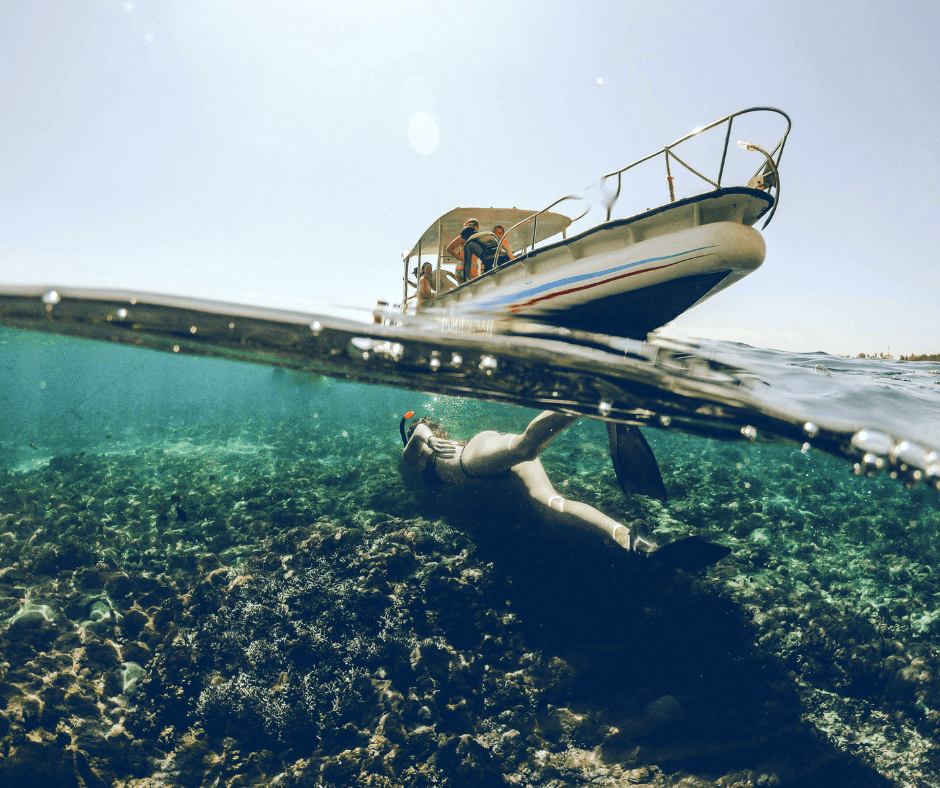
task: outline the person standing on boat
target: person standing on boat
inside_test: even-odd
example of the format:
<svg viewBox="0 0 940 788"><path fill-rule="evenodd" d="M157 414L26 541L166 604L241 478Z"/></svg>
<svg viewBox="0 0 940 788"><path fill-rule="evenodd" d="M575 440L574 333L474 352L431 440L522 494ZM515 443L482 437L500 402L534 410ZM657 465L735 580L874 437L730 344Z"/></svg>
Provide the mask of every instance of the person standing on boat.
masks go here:
<svg viewBox="0 0 940 788"><path fill-rule="evenodd" d="M460 261L456 267L455 272L457 284L459 284L479 276L479 259L474 255L470 255L470 262L463 260L464 240L462 236L458 236L452 247L457 240L460 244L455 247L456 252L455 257L459 256Z"/></svg>
<svg viewBox="0 0 940 788"><path fill-rule="evenodd" d="M497 265L501 265L513 259L508 251L503 249L499 238L493 232L480 232L478 223L476 227L466 226L460 235L464 238L464 257L468 254L474 254L481 260L483 274L487 272Z"/></svg>
<svg viewBox="0 0 940 788"><path fill-rule="evenodd" d="M526 493L544 519L563 525L575 527L605 536L633 553L649 556L659 549L647 524L639 519L625 526L585 503L566 500L553 487L538 457L560 433L577 420L578 416L546 411L537 416L521 434L511 434L488 430L477 434L468 441L452 441L443 426L427 417L417 419L406 434L405 423L415 414L411 410L400 422L404 462L420 471L422 478L430 485L480 485L505 479Z"/></svg>
<svg viewBox="0 0 940 788"><path fill-rule="evenodd" d="M459 284L479 276L479 271L478 260L474 257L469 265L469 275L464 278L464 271L467 264L462 261L457 264L455 271L456 279Z"/></svg>
<svg viewBox="0 0 940 788"><path fill-rule="evenodd" d="M465 259L464 246L466 238L479 231L479 221L473 218L465 220L463 231L445 248L448 254L460 261L456 270L458 283L462 283L479 275L478 260L475 256L471 255L469 262Z"/></svg>

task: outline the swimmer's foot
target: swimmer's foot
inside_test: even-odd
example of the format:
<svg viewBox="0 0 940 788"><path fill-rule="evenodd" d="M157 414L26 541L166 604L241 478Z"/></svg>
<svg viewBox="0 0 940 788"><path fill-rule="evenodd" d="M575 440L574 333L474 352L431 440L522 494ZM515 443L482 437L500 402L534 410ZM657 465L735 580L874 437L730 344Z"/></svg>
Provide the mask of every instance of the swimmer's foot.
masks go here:
<svg viewBox="0 0 940 788"><path fill-rule="evenodd" d="M628 526L619 525L614 531L613 539L624 548L640 556L647 557L659 549L652 535L652 531L647 523L642 520L635 520Z"/></svg>
<svg viewBox="0 0 940 788"><path fill-rule="evenodd" d="M691 571L702 569L719 561L731 553L731 548L726 546L706 541L697 536L689 536L661 546L654 557L659 563L675 568Z"/></svg>
<svg viewBox="0 0 940 788"><path fill-rule="evenodd" d="M617 525L611 536L621 547L645 558L649 558L669 567L692 571L705 568L719 561L731 553L730 547L706 541L696 536L689 536L661 545L657 544L647 523L642 520L635 520L629 526Z"/></svg>

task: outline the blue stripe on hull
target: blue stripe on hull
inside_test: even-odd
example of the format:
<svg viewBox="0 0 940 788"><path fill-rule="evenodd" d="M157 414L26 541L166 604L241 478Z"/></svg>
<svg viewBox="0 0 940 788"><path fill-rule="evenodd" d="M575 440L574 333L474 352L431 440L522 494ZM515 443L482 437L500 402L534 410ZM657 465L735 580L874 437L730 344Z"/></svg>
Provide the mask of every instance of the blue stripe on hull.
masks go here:
<svg viewBox="0 0 940 788"><path fill-rule="evenodd" d="M479 304L473 304L474 309L486 310L528 299L552 289L569 285L614 274L645 264L669 260L703 250L715 248L714 245L690 249L676 254L649 258L639 261L618 266L604 270L565 278L515 293L490 299Z"/></svg>

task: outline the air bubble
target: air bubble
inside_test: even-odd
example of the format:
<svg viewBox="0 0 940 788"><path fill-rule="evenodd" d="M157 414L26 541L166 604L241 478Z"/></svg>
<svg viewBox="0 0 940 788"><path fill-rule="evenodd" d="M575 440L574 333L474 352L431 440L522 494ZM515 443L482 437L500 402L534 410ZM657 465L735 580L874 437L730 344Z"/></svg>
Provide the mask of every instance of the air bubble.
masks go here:
<svg viewBox="0 0 940 788"><path fill-rule="evenodd" d="M906 440L901 442L892 448L891 455L892 459L902 464L902 471L904 465L918 467L924 467L930 463L930 454L924 446Z"/></svg>
<svg viewBox="0 0 940 788"><path fill-rule="evenodd" d="M818 435L819 429L818 425L811 421L807 421L803 426L804 430L810 438L814 438Z"/></svg>
<svg viewBox="0 0 940 788"><path fill-rule="evenodd" d="M893 443L889 435L879 431L867 429L863 429L854 434L851 440L852 446L864 452L873 452L879 454L887 454L891 451Z"/></svg>
<svg viewBox="0 0 940 788"><path fill-rule="evenodd" d="M810 450L811 446L809 442L804 442L801 447L801 454L805 454Z"/></svg>
<svg viewBox="0 0 940 788"><path fill-rule="evenodd" d="M490 355L486 355L481 358L479 365L480 369L485 371L486 375L491 375L494 369L496 369L498 365L497 359Z"/></svg>
<svg viewBox="0 0 940 788"><path fill-rule="evenodd" d="M430 367L433 371L437 371L440 367L441 363L439 358L432 358L429 362Z"/></svg>
<svg viewBox="0 0 940 788"><path fill-rule="evenodd" d="M235 328L235 324L234 322L230 322L228 326L230 330Z"/></svg>
<svg viewBox="0 0 940 788"><path fill-rule="evenodd" d="M126 309L122 308L118 310L117 314L119 319L123 320L127 318L128 313Z"/></svg>
<svg viewBox="0 0 940 788"><path fill-rule="evenodd" d="M451 358L451 364L454 366L459 366L463 364L463 359L460 354L454 353Z"/></svg>
<svg viewBox="0 0 940 788"><path fill-rule="evenodd" d="M905 452L910 449L911 445L909 441L904 440L892 447L891 452L894 455L899 455Z"/></svg>
<svg viewBox="0 0 940 788"><path fill-rule="evenodd" d="M180 346L178 345L174 345L173 347L173 351L174 353L178 353L180 350Z"/></svg>
<svg viewBox="0 0 940 788"><path fill-rule="evenodd" d="M310 324L310 327L313 332L314 336L318 336L322 329L322 325L319 321L315 321Z"/></svg>
<svg viewBox="0 0 940 788"><path fill-rule="evenodd" d="M190 333L192 334L196 334L197 332L197 327L195 326L191 326L190 329Z"/></svg>
<svg viewBox="0 0 940 788"><path fill-rule="evenodd" d="M363 352L363 358L368 359L370 353L375 355L380 358L391 359L396 362L400 360L402 354L404 349L400 343L394 343L386 341L381 342L368 338L358 337L351 340L351 344Z"/></svg>
<svg viewBox="0 0 940 788"><path fill-rule="evenodd" d="M612 409L612 403L605 401L601 401L598 406L598 410L600 414L604 416L609 415Z"/></svg>
<svg viewBox="0 0 940 788"><path fill-rule="evenodd" d="M757 429L751 425L747 425L742 427L740 431L742 435L752 441L757 435Z"/></svg>
<svg viewBox="0 0 940 788"><path fill-rule="evenodd" d="M664 427L669 427L671 424L671 417L667 416L661 416L659 420L661 425Z"/></svg>
<svg viewBox="0 0 940 788"><path fill-rule="evenodd" d="M60 302L61 298L58 292L54 290L50 290L42 295L42 301L47 304L56 304Z"/></svg>

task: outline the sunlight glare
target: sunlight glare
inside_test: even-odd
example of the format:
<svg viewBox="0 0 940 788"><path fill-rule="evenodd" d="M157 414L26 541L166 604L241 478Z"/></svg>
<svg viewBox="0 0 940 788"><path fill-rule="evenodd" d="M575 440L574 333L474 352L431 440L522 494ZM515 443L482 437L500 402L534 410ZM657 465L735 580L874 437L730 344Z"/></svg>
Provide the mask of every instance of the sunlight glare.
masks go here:
<svg viewBox="0 0 940 788"><path fill-rule="evenodd" d="M440 142L440 132L436 120L429 114L425 112L418 112L412 116L408 129L408 136L410 144L418 154L427 156L435 152Z"/></svg>

